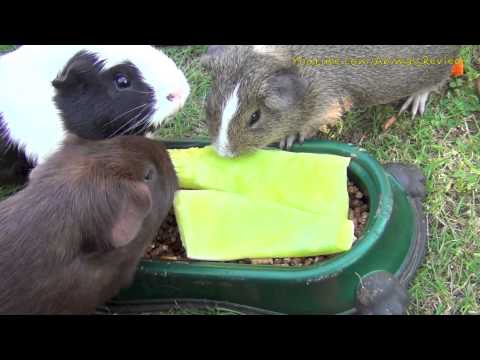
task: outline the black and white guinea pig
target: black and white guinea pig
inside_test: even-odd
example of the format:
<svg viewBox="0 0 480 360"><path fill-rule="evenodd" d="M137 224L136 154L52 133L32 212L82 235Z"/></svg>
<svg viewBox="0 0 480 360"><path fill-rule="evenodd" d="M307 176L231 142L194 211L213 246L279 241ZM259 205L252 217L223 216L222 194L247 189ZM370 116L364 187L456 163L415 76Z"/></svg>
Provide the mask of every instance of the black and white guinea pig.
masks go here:
<svg viewBox="0 0 480 360"><path fill-rule="evenodd" d="M190 93L190 87L186 78L171 58L152 46L140 45L25 45L0 57L0 161L0 184L27 182L29 171L58 149L68 131L85 139L95 140L113 137L119 135L142 135L182 108Z"/></svg>

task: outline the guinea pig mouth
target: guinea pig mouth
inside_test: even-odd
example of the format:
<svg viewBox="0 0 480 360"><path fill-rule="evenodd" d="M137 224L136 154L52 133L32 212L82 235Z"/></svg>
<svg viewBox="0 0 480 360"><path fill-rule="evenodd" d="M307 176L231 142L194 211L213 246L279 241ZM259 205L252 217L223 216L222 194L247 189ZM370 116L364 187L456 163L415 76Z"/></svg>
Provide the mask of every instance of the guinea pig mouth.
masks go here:
<svg viewBox="0 0 480 360"><path fill-rule="evenodd" d="M213 146L213 147L219 156L227 158L233 158L239 155L231 151L228 147L222 146L219 145L217 141L212 144Z"/></svg>

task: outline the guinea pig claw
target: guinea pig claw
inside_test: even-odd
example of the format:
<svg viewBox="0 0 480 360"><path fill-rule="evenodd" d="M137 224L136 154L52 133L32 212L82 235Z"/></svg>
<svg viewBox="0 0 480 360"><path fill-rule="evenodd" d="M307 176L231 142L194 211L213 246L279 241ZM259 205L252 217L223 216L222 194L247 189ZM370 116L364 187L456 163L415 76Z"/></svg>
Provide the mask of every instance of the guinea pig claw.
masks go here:
<svg viewBox="0 0 480 360"><path fill-rule="evenodd" d="M297 137L296 133L295 135L289 135L286 140L287 144L287 148L289 151L295 142L297 138Z"/></svg>
<svg viewBox="0 0 480 360"><path fill-rule="evenodd" d="M413 100L413 96L412 96L408 98L402 106L399 112L399 116L400 115L404 112L405 112L412 102Z"/></svg>
<svg viewBox="0 0 480 360"><path fill-rule="evenodd" d="M429 91L425 91L416 93L408 98L401 108L398 115L401 115L405 111L411 106L411 112L412 114L411 119L414 120L417 114L421 116L424 114L429 95Z"/></svg>
<svg viewBox="0 0 480 360"><path fill-rule="evenodd" d="M412 107L412 114L411 119L414 120L417 113L418 113L418 109L420 104L419 103L419 99L417 98L415 98Z"/></svg>
<svg viewBox="0 0 480 360"><path fill-rule="evenodd" d="M300 139L301 143L303 143L304 137L300 134L292 134L282 139L279 143L279 148L282 149L286 150L290 150L297 140Z"/></svg>
<svg viewBox="0 0 480 360"><path fill-rule="evenodd" d="M419 105L419 113L422 117L424 113L425 112L426 106L428 99L429 95L428 91L420 96Z"/></svg>

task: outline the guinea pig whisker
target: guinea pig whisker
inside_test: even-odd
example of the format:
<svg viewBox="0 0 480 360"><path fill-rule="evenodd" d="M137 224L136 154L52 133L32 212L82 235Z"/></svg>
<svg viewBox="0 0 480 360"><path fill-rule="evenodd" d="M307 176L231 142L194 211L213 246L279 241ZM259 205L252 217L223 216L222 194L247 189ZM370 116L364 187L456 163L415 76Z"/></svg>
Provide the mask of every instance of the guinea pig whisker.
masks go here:
<svg viewBox="0 0 480 360"><path fill-rule="evenodd" d="M139 123L135 122L131 125L131 126L120 134L121 135L125 135L127 134L132 130L139 126Z"/></svg>
<svg viewBox="0 0 480 360"><path fill-rule="evenodd" d="M148 123L147 119L153 114L153 110L150 110L142 117L140 121L138 121L138 124L142 125L141 127L135 122L132 126L122 133L122 135L124 135L128 133L129 131L133 129L137 126L138 126L141 128L134 133L137 134L141 133L142 130L145 125L145 121L148 125Z"/></svg>
<svg viewBox="0 0 480 360"><path fill-rule="evenodd" d="M132 89L126 89L123 91L129 92L133 92L143 94L152 95L155 93L152 91L143 91Z"/></svg>
<svg viewBox="0 0 480 360"><path fill-rule="evenodd" d="M121 130L127 126L133 123L135 123L135 120L138 119L139 116L141 116L142 112L141 110L137 115L130 119L121 126L114 132L109 136L112 137L113 137L119 133L120 133ZM131 127L126 131L128 131L133 127Z"/></svg>
<svg viewBox="0 0 480 360"><path fill-rule="evenodd" d="M153 116L154 111L153 110L148 113L147 114L147 115L143 117L142 122L144 123L140 130L136 132L136 135L140 134L145 131L147 130L150 125L149 118L152 114Z"/></svg>
<svg viewBox="0 0 480 360"><path fill-rule="evenodd" d="M145 125L148 125L148 122L144 122L140 128L136 131L135 131L134 135L138 135L142 133L144 131L145 131L148 126Z"/></svg>
<svg viewBox="0 0 480 360"><path fill-rule="evenodd" d="M104 126L108 125L116 121L125 115L129 113L138 109L144 108L144 107L148 106L148 103L144 103L144 104L134 107L117 116L111 120L105 123Z"/></svg>

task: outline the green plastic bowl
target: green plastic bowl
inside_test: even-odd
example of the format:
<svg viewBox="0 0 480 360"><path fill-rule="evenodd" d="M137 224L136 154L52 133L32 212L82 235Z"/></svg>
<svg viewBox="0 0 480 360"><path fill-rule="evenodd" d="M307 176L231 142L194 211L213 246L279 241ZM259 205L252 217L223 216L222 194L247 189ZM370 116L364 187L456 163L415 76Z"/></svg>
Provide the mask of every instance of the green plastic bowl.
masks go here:
<svg viewBox="0 0 480 360"><path fill-rule="evenodd" d="M101 311L109 313L153 313L176 304L188 306L220 306L236 309L248 313L309 314L404 314L408 304L407 287L423 258L425 248L426 228L421 203L424 193L423 178L417 169L409 165L397 164L381 165L363 149L350 145L326 141L311 141L294 147L291 151L336 154L353 158L349 167L349 177L369 196L370 216L362 237L356 241L351 250L320 263L305 267L288 268L265 265L178 261L174 262L144 260L140 263L134 282L130 288L124 290ZM164 142L170 148L181 148L209 145L203 141Z"/></svg>

